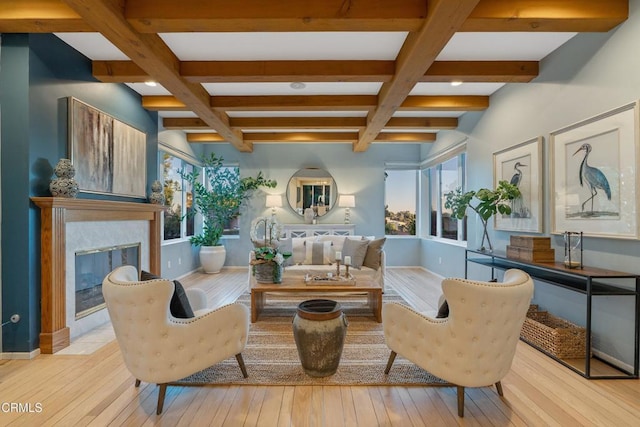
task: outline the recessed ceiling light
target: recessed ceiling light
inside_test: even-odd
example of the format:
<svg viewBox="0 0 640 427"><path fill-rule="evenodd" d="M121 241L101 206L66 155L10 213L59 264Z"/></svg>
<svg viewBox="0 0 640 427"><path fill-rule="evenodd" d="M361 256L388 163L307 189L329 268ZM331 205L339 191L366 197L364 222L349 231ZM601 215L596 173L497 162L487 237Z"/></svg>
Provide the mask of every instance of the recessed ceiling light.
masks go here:
<svg viewBox="0 0 640 427"><path fill-rule="evenodd" d="M459 86L463 84L463 82L461 81L452 81L451 84L451 86Z"/></svg>
<svg viewBox="0 0 640 427"><path fill-rule="evenodd" d="M300 90L305 88L306 86L306 84L301 82L292 82L290 85L291 88L296 90Z"/></svg>
<svg viewBox="0 0 640 427"><path fill-rule="evenodd" d="M145 85L152 87L158 86L156 85L158 84L154 81L147 81L146 80Z"/></svg>

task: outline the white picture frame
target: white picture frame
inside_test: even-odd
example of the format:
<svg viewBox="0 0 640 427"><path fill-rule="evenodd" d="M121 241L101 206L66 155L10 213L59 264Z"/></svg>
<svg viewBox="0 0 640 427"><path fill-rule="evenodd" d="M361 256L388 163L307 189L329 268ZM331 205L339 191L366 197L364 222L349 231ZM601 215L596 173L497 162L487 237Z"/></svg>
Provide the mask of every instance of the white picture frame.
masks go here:
<svg viewBox="0 0 640 427"><path fill-rule="evenodd" d="M629 239L638 239L638 148L638 101L631 103L551 133L550 141L551 167L551 196L552 234L560 234L566 231L582 232L587 236Z"/></svg>
<svg viewBox="0 0 640 427"><path fill-rule="evenodd" d="M543 137L540 136L493 153L493 166L494 188L498 185L499 181L505 180L518 186L522 194L520 198L512 201L512 211L510 215L495 214L494 219L494 229L499 230L538 233L543 233L543 210L542 159Z"/></svg>

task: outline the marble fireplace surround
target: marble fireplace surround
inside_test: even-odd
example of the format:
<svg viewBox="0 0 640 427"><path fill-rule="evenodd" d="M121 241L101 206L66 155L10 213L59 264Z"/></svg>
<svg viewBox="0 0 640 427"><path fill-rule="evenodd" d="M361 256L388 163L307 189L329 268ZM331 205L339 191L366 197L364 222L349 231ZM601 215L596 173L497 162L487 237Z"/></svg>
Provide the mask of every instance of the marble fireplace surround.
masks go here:
<svg viewBox="0 0 640 427"><path fill-rule="evenodd" d="M75 288L75 283L69 283L69 278L74 271L74 255L77 250L123 243L141 242L141 265L159 276L161 264L161 218L163 207L155 204L83 199L73 199L54 197L33 197L32 201L41 209L41 318L40 349L41 353L52 354L68 346L72 336L82 332L87 326L86 322L76 324L74 320L75 314L73 308L67 309L70 284ZM106 309L87 317L94 317L93 322L104 322L99 316L106 316Z"/></svg>

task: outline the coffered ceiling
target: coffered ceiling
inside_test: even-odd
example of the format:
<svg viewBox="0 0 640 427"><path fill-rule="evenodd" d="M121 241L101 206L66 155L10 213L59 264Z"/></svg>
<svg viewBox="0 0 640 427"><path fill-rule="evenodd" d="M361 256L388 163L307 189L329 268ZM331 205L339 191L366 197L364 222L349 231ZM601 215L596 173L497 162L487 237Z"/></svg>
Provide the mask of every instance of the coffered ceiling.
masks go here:
<svg viewBox="0 0 640 427"><path fill-rule="evenodd" d="M0 33L23 32L53 33L93 61L93 76L103 82L125 83L142 95L143 108L158 111L164 129L182 129L193 143L230 143L242 152L251 152L256 143L351 143L354 151L366 151L371 143L424 143L434 141L439 129L455 129L462 113L489 108L490 95L506 83L526 84L538 76L540 60L579 32L607 32L628 18L628 1L617 0L281 0L3 0L0 4ZM144 83L150 81L158 83L154 88Z"/></svg>

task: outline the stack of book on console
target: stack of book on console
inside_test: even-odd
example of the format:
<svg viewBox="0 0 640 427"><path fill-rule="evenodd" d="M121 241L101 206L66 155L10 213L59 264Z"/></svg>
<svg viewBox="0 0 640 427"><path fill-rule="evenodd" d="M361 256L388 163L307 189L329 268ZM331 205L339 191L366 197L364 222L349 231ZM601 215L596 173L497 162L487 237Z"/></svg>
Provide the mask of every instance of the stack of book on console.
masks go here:
<svg viewBox="0 0 640 427"><path fill-rule="evenodd" d="M550 247L550 237L540 237L516 235L512 235L510 238L510 245L507 245L507 258L531 262L555 262L555 250Z"/></svg>

